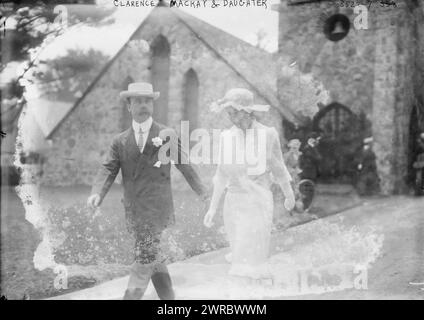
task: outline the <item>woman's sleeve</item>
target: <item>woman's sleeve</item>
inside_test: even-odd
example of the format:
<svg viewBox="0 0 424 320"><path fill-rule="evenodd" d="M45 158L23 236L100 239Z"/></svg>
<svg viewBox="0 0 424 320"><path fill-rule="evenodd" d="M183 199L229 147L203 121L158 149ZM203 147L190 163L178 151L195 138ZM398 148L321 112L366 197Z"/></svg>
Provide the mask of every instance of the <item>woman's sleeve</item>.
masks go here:
<svg viewBox="0 0 424 320"><path fill-rule="evenodd" d="M220 139L219 148L218 163L217 167L216 172L213 178L213 193L211 199L210 207L214 210L216 210L218 206L221 197L227 185L228 180L228 176L223 169L222 161L223 149L223 134L221 134Z"/></svg>
<svg viewBox="0 0 424 320"><path fill-rule="evenodd" d="M293 180L285 164L283 157L279 138L278 133L273 127L270 136L270 154L269 163L270 169L274 178L275 182L281 184L282 181L286 181L289 182Z"/></svg>
<svg viewBox="0 0 424 320"><path fill-rule="evenodd" d="M216 172L214 176L213 181L214 185L219 185L224 184L225 186L228 180L228 176L223 169L223 164L224 142L223 144L224 137L224 133L221 133L220 137L218 153L218 163Z"/></svg>

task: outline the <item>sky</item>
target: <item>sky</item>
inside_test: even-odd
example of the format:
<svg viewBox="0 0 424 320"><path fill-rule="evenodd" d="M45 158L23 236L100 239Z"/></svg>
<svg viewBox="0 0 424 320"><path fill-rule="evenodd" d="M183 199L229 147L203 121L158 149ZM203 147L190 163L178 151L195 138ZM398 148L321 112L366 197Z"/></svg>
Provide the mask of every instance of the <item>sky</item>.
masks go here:
<svg viewBox="0 0 424 320"><path fill-rule="evenodd" d="M96 27L80 26L76 28L71 28L62 36L56 39L44 49L40 57L41 59L52 58L65 53L68 48L78 48L83 49L94 48L103 52L108 55L112 55L119 50L122 45L126 42L134 30L149 13L153 9L150 7L116 7L116 11L112 14L115 19L115 23L102 27ZM180 7L180 9L247 42L254 44L256 39L255 35L258 30L264 30L267 35L265 49L272 52L277 50L278 28L278 12L271 10L271 4L279 0L267 0L267 8L263 7L221 7L212 9L209 5L205 8L196 8ZM113 0L100 0L97 5L104 6L113 6ZM214 0L218 2L224 0Z"/></svg>
<svg viewBox="0 0 424 320"><path fill-rule="evenodd" d="M151 11L153 7L114 7L114 0L98 0L97 5L115 8L115 12L111 15L115 20L113 24L97 27L82 25L68 28L64 34L51 40L37 55L40 60L46 60L65 55L69 49L76 49L87 50L91 48L98 50L109 56L113 56L127 41L131 35ZM184 11L249 43L256 45L256 33L261 29L267 34L264 42L266 51L275 52L278 46L278 12L271 9L272 4L279 3L279 0L266 0L267 7L223 7L223 0L214 0L222 5L216 9L208 5L204 8L178 7ZM0 76L0 83L7 83L21 73L26 66L12 61Z"/></svg>

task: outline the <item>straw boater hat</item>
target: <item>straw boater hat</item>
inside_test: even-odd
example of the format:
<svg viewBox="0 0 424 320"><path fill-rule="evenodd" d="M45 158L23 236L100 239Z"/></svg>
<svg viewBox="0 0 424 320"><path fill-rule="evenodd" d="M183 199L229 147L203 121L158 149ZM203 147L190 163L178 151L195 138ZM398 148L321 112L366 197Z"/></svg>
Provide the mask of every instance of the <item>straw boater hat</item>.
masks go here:
<svg viewBox="0 0 424 320"><path fill-rule="evenodd" d="M160 92L155 92L154 93L152 84L144 82L138 82L136 83L130 83L128 86L128 90L120 92L120 96L123 100L124 99L131 97L149 97L155 100L160 96Z"/></svg>
<svg viewBox="0 0 424 320"><path fill-rule="evenodd" d="M223 98L212 104L210 108L212 112L220 112L228 107L232 107L240 111L241 110L245 111L249 113L256 112L265 112L269 110L270 106L268 105L260 105L254 104L254 97L252 92L246 89L242 88L233 88L228 91Z"/></svg>

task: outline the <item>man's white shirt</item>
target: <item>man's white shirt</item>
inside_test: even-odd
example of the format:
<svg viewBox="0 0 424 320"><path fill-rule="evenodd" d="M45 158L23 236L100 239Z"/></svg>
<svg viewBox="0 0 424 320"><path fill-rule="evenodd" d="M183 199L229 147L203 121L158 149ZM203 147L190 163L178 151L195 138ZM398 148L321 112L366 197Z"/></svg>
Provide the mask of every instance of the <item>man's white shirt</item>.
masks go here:
<svg viewBox="0 0 424 320"><path fill-rule="evenodd" d="M152 125L153 121L152 117L149 117L148 119L141 123L139 123L134 120L132 122L132 126L134 131L135 139L138 146L139 135L140 127L143 133L143 145L140 149L140 152L143 152L145 146L147 141L150 129Z"/></svg>

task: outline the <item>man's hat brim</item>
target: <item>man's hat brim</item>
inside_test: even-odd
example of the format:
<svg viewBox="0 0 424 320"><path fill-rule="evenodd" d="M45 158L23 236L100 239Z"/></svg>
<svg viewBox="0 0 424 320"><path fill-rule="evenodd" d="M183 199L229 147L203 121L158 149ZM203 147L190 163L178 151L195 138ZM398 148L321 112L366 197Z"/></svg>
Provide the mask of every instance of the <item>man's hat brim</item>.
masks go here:
<svg viewBox="0 0 424 320"><path fill-rule="evenodd" d="M138 92L124 91L120 93L120 98L123 99L129 98L132 97L147 97L151 98L155 100L158 98L159 98L160 94L159 92L148 93L142 92Z"/></svg>

